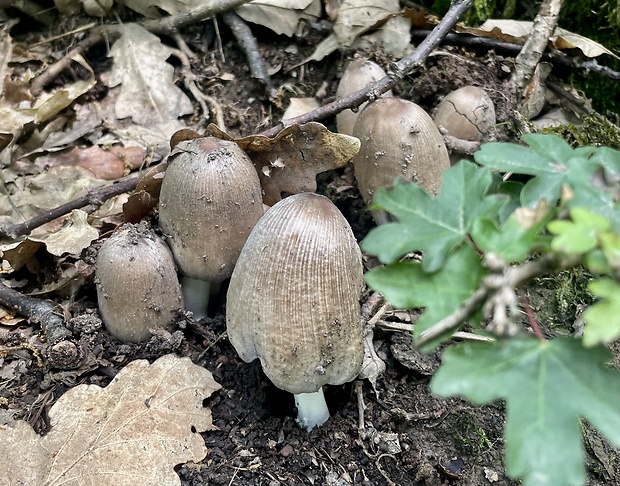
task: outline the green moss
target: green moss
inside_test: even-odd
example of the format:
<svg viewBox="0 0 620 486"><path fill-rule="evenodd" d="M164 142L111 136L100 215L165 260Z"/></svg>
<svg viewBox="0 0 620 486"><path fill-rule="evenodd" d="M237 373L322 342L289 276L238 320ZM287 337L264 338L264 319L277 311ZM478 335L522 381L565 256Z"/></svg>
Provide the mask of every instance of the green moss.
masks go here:
<svg viewBox="0 0 620 486"><path fill-rule="evenodd" d="M555 127L546 128L540 131L540 133L549 133L558 135L568 142L572 147L585 146L605 146L616 149L620 149L620 129L606 119L591 116L587 116L583 118L581 125L568 124Z"/></svg>
<svg viewBox="0 0 620 486"><path fill-rule="evenodd" d="M476 457L488 450L492 447L492 443L488 438L483 428L479 426L474 415L467 412L465 412L458 416L453 428L453 438L456 444L464 454L470 455Z"/></svg>

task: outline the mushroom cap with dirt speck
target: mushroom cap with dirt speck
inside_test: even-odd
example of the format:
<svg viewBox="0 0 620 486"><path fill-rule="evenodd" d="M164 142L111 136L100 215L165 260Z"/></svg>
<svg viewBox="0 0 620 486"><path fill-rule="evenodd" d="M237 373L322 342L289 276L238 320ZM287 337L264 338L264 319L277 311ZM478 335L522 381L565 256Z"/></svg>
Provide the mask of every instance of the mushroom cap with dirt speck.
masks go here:
<svg viewBox="0 0 620 486"><path fill-rule="evenodd" d="M162 184L159 202L159 224L166 235L180 270L187 277L213 282L220 282L229 277L243 245L250 232L263 213L260 182L254 166L248 156L235 143L211 137L207 137L179 143L176 148L180 152L174 157L166 171Z"/></svg>
<svg viewBox="0 0 620 486"><path fill-rule="evenodd" d="M248 363L259 357L264 372L277 387L295 394L317 392L324 384L342 384L355 378L360 370L364 352L359 300L363 285L363 271L360 249L345 218L328 198L312 193L301 193L281 200L265 213L248 238L232 275L227 297L227 330L230 341L242 359Z"/></svg>
<svg viewBox="0 0 620 486"><path fill-rule="evenodd" d="M496 123L496 116L494 103L484 89L473 86L464 86L447 94L436 108L434 119L436 125L445 129L449 135L462 140L473 141L481 141L489 131Z"/></svg>
<svg viewBox="0 0 620 486"><path fill-rule="evenodd" d="M354 173L363 199L370 207L375 191L383 187L391 187L397 178L415 182L431 194L437 194L441 185L443 172L450 167L449 155L442 136L431 118L422 108L410 101L393 97L379 99L368 105L360 114L356 122L353 135L361 141L360 151L354 158ZM388 222L388 216L382 211L372 211L373 217L378 224Z"/></svg>
<svg viewBox="0 0 620 486"><path fill-rule="evenodd" d="M103 243L98 253L96 264L96 282L99 312L106 328L113 337L124 342L140 342L150 339L150 329L160 327L170 329L175 319L177 312L183 308L183 300L174 260L170 250L163 240L150 230L144 222L137 225L128 224L124 225Z"/></svg>

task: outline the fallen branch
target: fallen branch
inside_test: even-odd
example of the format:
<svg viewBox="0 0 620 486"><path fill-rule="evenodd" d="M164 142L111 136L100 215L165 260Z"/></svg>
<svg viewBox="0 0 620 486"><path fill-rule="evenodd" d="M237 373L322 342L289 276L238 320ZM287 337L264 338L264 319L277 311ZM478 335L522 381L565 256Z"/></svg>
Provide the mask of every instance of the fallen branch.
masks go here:
<svg viewBox="0 0 620 486"><path fill-rule="evenodd" d="M505 42L491 37L475 36L469 34L455 33L450 33L444 38L444 43L472 48L481 47L488 50L494 50L499 53L517 56L524 45ZM543 52L542 60L552 63L558 64L572 68L576 68L595 73L613 79L620 79L620 72L614 70L606 66L599 64L596 59L582 60L576 57L570 57L560 51L554 50ZM427 37L431 31L427 30L412 30L412 39L423 39Z"/></svg>
<svg viewBox="0 0 620 486"><path fill-rule="evenodd" d="M268 97L271 98L275 96L277 91L273 85L270 75L268 74L266 65L259 51L258 44L251 30L244 20L233 11L227 11L222 16L223 21L230 29L241 48L245 53L252 76L263 83Z"/></svg>
<svg viewBox="0 0 620 486"><path fill-rule="evenodd" d="M70 369L78 367L84 355L81 347L71 340L72 334L65 326L63 317L54 311L54 306L53 302L25 295L8 287L0 281L0 305L12 309L27 317L31 323L37 324L41 327L47 347L45 353L49 366L53 368Z"/></svg>
<svg viewBox="0 0 620 486"><path fill-rule="evenodd" d="M556 28L563 0L544 0L541 5L539 12L534 21L532 27L531 32L516 59L515 64L515 69L512 76L512 80L517 98L521 99L533 76L534 72L540 61L551 36Z"/></svg>
<svg viewBox="0 0 620 486"><path fill-rule="evenodd" d="M69 213L74 210L89 206L99 207L103 203L109 199L120 194L134 190L141 179L141 176L136 176L95 190L89 191L87 195L76 199L58 207L45 212L35 217L30 220L19 224L9 223L5 224L0 227L0 234L3 234L13 239L30 233L32 230Z"/></svg>

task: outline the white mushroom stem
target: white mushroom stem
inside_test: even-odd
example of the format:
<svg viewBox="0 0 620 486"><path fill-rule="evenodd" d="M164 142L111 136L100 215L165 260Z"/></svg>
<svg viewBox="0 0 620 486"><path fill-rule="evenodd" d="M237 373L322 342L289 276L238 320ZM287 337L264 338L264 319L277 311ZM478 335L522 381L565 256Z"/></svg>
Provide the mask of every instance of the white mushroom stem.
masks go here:
<svg viewBox="0 0 620 486"><path fill-rule="evenodd" d="M192 312L194 318L199 319L207 316L207 310L209 301L210 289L210 282L192 278L183 275L180 280L181 280L182 291L186 310Z"/></svg>
<svg viewBox="0 0 620 486"><path fill-rule="evenodd" d="M304 427L309 431L316 426L320 426L328 420L330 416L324 396L322 388L319 388L318 392L294 394L295 402L298 411L297 422L300 426Z"/></svg>

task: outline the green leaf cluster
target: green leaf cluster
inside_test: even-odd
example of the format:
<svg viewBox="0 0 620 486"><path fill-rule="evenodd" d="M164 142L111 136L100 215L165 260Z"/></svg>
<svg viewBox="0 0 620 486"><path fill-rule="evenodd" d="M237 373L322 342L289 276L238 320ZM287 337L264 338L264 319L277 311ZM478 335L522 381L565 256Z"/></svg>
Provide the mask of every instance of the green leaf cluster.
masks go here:
<svg viewBox="0 0 620 486"><path fill-rule="evenodd" d="M584 312L585 329L582 340L558 338L548 341L524 337L502 338L492 344L463 344L444 351L444 362L432 382L434 392L445 395L460 395L478 404L500 399L507 401L506 448L507 473L529 485L582 484L584 479L583 453L580 442L580 418L586 418L615 445L620 444L620 373L606 366L609 356L601 345L620 338L620 152L604 147L573 147L555 135L530 134L522 138L527 145L487 143L473 156L480 166L464 160L444 172L442 187L435 198L413 183L396 182L392 188L377 190L373 208L390 212L397 221L374 228L362 242L362 250L377 257L385 265L366 274L367 283L398 308L426 308L414 327L415 338L455 311L484 286L492 269L484 265L488 260L520 265L546 253L557 261L582 262L593 277L587 288L598 300ZM472 325L481 325L481 305L470 309L467 317ZM515 174L517 182L503 182L500 172ZM426 347L433 347L450 337L452 329Z"/></svg>

